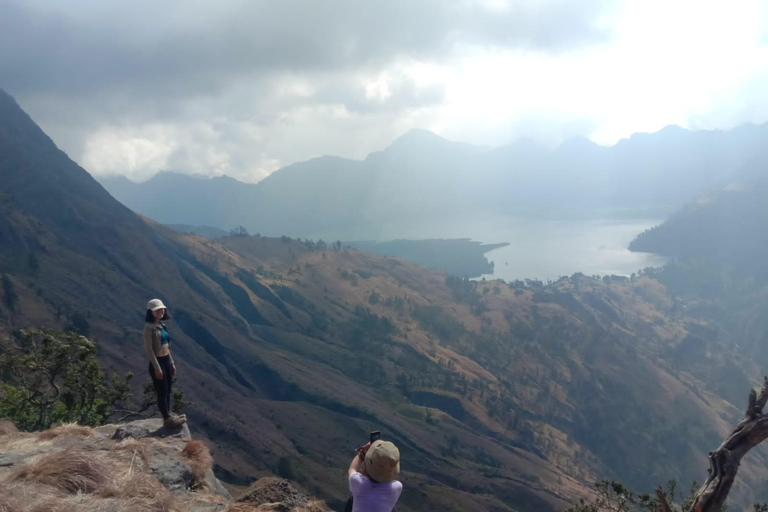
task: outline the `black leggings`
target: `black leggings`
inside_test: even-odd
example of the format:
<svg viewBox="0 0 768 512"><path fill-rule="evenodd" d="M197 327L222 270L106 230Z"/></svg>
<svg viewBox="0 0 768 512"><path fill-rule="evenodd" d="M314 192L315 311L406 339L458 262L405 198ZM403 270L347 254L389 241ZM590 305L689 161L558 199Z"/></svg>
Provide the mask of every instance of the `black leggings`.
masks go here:
<svg viewBox="0 0 768 512"><path fill-rule="evenodd" d="M158 362L163 373L163 379L157 380L155 374L155 367L149 362L149 371L157 396L157 406L163 418L168 418L170 414L171 408L172 384L173 372L170 355L157 357Z"/></svg>

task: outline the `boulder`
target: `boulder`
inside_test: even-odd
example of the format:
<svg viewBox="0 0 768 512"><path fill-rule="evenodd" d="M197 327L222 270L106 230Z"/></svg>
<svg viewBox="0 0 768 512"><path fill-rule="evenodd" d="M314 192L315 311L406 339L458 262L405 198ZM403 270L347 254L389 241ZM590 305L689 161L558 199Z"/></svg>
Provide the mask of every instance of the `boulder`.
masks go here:
<svg viewBox="0 0 768 512"><path fill-rule="evenodd" d="M10 451L0 453L0 468L5 468L10 467L23 462L38 454L43 453L42 451L22 452L14 452Z"/></svg>
<svg viewBox="0 0 768 512"><path fill-rule="evenodd" d="M210 491L228 500L232 499L231 495L218 478L216 478L212 470L208 470L206 473L205 480L206 485L209 490Z"/></svg>
<svg viewBox="0 0 768 512"><path fill-rule="evenodd" d="M118 441L129 437L140 439L151 437L159 438L174 437L184 440L192 439L187 423L177 428L168 428L163 425L162 419L158 418L149 418L151 419L139 420L131 422L118 426L111 438Z"/></svg>
<svg viewBox="0 0 768 512"><path fill-rule="evenodd" d="M172 491L179 493L186 493L189 489L194 479L192 471L189 465L185 462L181 460L153 459L150 464L150 468L157 479L167 488Z"/></svg>
<svg viewBox="0 0 768 512"><path fill-rule="evenodd" d="M258 479L237 501L242 503L246 503L263 510L284 510L289 511L295 508L305 505L310 497L297 489L288 481L280 478L268 478ZM273 508L261 508L266 506L273 507ZM274 507L284 506L285 508L275 508Z"/></svg>

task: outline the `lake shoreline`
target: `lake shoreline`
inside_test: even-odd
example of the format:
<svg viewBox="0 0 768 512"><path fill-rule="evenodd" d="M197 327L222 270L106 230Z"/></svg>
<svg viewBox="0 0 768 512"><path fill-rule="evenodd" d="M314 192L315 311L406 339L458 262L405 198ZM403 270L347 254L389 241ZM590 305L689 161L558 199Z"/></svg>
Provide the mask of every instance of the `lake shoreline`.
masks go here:
<svg viewBox="0 0 768 512"><path fill-rule="evenodd" d="M491 243L487 244L467 238L458 238L452 239L436 238L419 240L400 239L381 242L368 240L343 242L344 244L365 252L380 255L394 256L414 263L444 271L452 275L463 277L475 278L494 271L494 263L488 260L486 253L509 246L508 242Z"/></svg>

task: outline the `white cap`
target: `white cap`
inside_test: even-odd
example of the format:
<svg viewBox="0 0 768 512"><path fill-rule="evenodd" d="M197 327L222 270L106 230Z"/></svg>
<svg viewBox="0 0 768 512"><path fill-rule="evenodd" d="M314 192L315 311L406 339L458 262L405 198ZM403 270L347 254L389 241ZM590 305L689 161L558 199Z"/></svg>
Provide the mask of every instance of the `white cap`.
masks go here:
<svg viewBox="0 0 768 512"><path fill-rule="evenodd" d="M147 307L148 310L154 311L162 308L167 309L166 307L160 299L153 299L148 302Z"/></svg>

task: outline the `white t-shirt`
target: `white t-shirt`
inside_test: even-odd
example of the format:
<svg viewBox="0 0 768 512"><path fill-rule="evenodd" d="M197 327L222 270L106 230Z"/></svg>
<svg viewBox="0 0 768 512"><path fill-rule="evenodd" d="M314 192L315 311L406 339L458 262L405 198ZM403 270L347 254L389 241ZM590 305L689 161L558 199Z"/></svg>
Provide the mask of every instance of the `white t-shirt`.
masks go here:
<svg viewBox="0 0 768 512"><path fill-rule="evenodd" d="M402 492L403 486L401 482L396 480L384 483L375 483L361 473L355 472L349 476L349 488L353 498L353 505L352 512L391 512Z"/></svg>

